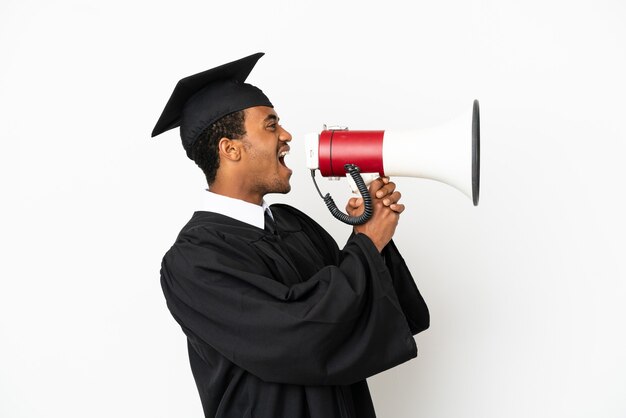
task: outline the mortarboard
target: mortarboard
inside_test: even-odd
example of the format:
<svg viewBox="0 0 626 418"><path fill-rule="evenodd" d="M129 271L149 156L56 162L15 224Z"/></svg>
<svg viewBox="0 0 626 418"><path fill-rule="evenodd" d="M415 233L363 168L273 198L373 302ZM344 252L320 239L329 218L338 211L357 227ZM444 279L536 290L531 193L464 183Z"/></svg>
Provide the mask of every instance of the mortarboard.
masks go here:
<svg viewBox="0 0 626 418"><path fill-rule="evenodd" d="M152 137L179 126L183 146L189 158L192 158L191 153L192 146L201 134L210 124L231 113L255 106L274 106L260 89L244 82L258 61L265 53L257 53L243 58L205 71L182 79L177 84L152 132Z"/></svg>

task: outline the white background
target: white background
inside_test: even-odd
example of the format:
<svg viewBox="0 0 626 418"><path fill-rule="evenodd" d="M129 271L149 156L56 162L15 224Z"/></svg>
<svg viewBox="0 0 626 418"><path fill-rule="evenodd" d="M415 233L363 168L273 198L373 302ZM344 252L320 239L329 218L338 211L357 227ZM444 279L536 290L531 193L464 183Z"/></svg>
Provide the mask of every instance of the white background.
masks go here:
<svg viewBox="0 0 626 418"><path fill-rule="evenodd" d="M201 417L200 404L188 364L184 336L168 312L159 285L159 261L197 205L204 181L201 171L184 155L176 130L150 140L149 135L178 78L260 51L267 52L248 79L267 93L294 138L288 163L295 171L290 195L270 197L304 209L343 243L349 228L333 220L316 194L304 167L303 136L327 123L344 124L353 129L416 129L436 125L469 108L473 99L480 99L482 123L482 181L479 207L449 186L422 179L396 179L407 208L395 237L432 311L431 329L417 336L419 358L369 379L379 417L477 418L528 417L626 417L625 191L626 117L626 4L622 1L338 1L176 1L55 1L3 0L0 4L0 165L2 205L2 268L0 272L0 417ZM340 201L348 197L347 185L321 182Z"/></svg>

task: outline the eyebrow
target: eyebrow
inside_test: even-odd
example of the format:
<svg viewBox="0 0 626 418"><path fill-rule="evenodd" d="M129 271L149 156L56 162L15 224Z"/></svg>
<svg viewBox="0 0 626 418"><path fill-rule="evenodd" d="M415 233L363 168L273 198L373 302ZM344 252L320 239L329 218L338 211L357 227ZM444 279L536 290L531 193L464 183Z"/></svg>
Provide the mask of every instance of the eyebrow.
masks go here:
<svg viewBox="0 0 626 418"><path fill-rule="evenodd" d="M269 114L264 120L264 122L273 121L279 121L279 119L276 115L272 114Z"/></svg>

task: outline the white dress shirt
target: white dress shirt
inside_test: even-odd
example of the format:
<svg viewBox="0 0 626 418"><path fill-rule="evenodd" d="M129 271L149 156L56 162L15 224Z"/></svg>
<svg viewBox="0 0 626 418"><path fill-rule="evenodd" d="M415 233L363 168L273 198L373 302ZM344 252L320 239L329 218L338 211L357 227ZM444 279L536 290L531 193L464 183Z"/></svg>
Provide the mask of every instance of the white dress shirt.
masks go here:
<svg viewBox="0 0 626 418"><path fill-rule="evenodd" d="M241 200L221 195L205 190L204 193L201 210L208 211L221 214L264 230L264 213L266 209L273 218L269 205L263 200L261 205L254 204Z"/></svg>

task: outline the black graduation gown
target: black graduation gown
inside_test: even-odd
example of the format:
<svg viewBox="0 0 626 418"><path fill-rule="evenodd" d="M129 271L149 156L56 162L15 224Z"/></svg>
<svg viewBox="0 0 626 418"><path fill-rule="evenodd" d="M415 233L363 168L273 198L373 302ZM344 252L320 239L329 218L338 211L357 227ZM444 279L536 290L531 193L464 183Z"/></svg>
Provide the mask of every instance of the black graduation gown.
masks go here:
<svg viewBox="0 0 626 418"><path fill-rule="evenodd" d="M275 235L226 216L210 212L196 212L181 233L162 261L161 282L168 307L186 335L191 366L206 417L233 418L293 418L374 417L375 413L365 379L415 357L417 352L413 336L429 326L428 310L403 259L392 241L385 249L382 257L368 237L362 234L352 235L341 251L330 235L305 214L287 205L273 205L272 210L279 233Z"/></svg>

